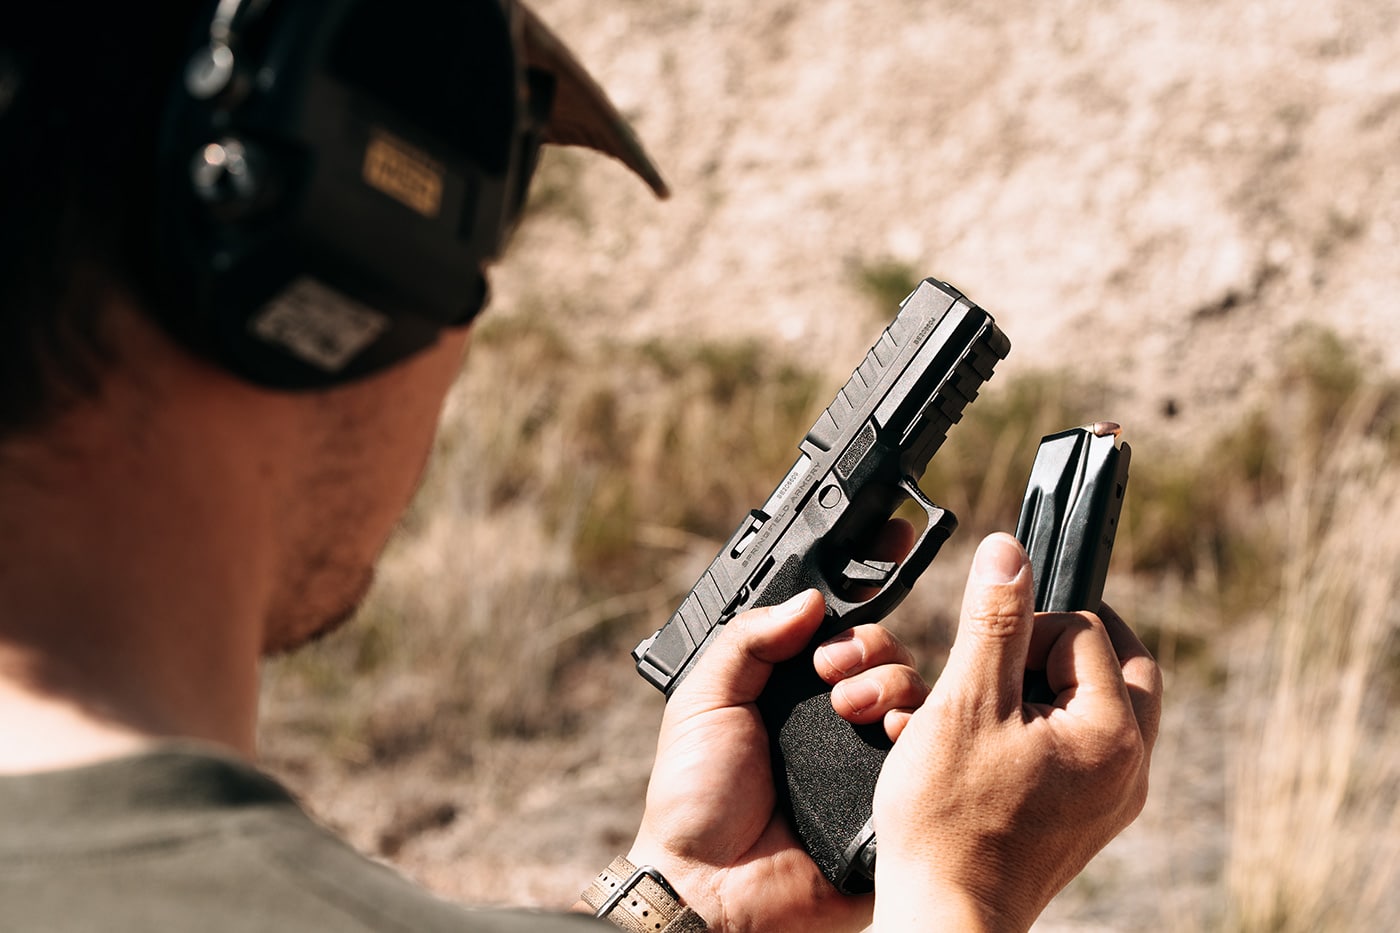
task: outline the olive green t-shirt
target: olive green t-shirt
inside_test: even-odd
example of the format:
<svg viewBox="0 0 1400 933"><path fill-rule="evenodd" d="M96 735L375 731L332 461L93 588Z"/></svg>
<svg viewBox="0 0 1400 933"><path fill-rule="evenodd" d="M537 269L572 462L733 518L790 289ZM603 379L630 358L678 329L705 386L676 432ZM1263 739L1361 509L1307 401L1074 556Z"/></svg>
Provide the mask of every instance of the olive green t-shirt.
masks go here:
<svg viewBox="0 0 1400 933"><path fill-rule="evenodd" d="M390 869L368 860L309 818L282 786L239 760L190 746L171 746L144 754L74 769L0 778L0 927L7 931L135 933L257 931L364 931L521 933L613 929L586 916L461 908L428 894Z"/></svg>

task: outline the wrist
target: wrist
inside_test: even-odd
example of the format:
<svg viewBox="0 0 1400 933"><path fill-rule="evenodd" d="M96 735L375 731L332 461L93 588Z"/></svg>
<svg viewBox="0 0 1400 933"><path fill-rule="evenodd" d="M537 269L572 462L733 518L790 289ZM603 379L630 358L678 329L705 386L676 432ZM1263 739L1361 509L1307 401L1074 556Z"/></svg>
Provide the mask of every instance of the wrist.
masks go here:
<svg viewBox="0 0 1400 933"><path fill-rule="evenodd" d="M927 878L910 878L906 882L877 870L875 905L872 927L873 931L940 930L955 930L961 933L1026 933L1031 924L1019 922L1002 909L989 905L967 890L930 885Z"/></svg>
<svg viewBox="0 0 1400 933"><path fill-rule="evenodd" d="M682 902L700 914L713 929L721 929L720 921L722 912L718 895L714 868L677 855L664 846L648 842L640 836L625 855L626 859L635 866L652 865L663 874Z"/></svg>
<svg viewBox="0 0 1400 933"><path fill-rule="evenodd" d="M1025 933L1025 928L999 922L974 904L941 902L932 904L927 898L916 898L906 902L881 904L878 896L871 929L880 933L914 930L955 930L959 933Z"/></svg>
<svg viewBox="0 0 1400 933"><path fill-rule="evenodd" d="M686 902L660 869L649 863L635 864L627 857L619 856L594 878L575 908L584 907L599 918L605 919L620 929L636 933L704 933L709 929L704 917L690 904Z"/></svg>

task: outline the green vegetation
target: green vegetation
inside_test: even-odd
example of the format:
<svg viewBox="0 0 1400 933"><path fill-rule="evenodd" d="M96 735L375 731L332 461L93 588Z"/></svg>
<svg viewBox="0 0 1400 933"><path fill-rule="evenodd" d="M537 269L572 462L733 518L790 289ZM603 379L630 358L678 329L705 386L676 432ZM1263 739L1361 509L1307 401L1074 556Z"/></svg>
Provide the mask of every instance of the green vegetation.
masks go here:
<svg viewBox="0 0 1400 933"><path fill-rule="evenodd" d="M863 293L870 297L874 306L882 317L892 315L900 302L912 292L922 279L910 263L893 259L881 259L857 262L854 266L853 273L857 285Z"/></svg>

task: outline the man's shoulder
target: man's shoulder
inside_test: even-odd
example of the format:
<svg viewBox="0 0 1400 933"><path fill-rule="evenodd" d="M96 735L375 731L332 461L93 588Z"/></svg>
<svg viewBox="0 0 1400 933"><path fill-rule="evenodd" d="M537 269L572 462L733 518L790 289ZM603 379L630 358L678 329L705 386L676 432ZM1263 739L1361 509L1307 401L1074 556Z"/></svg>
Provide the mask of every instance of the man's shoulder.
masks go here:
<svg viewBox="0 0 1400 933"><path fill-rule="evenodd" d="M262 889L282 892L289 901L287 908L303 910L317 918L315 930L341 929L327 924L333 917L343 920L346 930L401 931L478 931L482 933L598 929L597 921L581 916L515 910L467 908L436 897L387 866L364 857L345 842L304 816L299 820L288 820L282 825L257 829L247 837L251 855L266 857L259 866L244 865L259 876ZM291 924L288 929L304 928Z"/></svg>
<svg viewBox="0 0 1400 933"><path fill-rule="evenodd" d="M186 929L209 933L237 930L306 930L353 933L376 931L481 931L485 933L597 929L585 916L464 908L433 896L386 866L367 859L310 819L279 784L241 762L202 750L175 748L86 768L0 780L0 900L20 910L14 929L75 930ZM15 898L2 893L13 885Z"/></svg>

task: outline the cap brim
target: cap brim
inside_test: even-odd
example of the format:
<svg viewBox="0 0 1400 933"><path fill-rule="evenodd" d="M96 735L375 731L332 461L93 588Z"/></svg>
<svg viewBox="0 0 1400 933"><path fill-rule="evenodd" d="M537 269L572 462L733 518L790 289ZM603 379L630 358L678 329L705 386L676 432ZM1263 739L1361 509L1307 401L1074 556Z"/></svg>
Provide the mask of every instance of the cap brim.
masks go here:
<svg viewBox="0 0 1400 933"><path fill-rule="evenodd" d="M588 147L616 158L644 180L660 199L669 196L668 187L632 129L597 83L559 38L530 10L522 4L517 4L522 27L522 43L526 66L542 70L552 75L556 82L553 105L541 138L548 143Z"/></svg>

